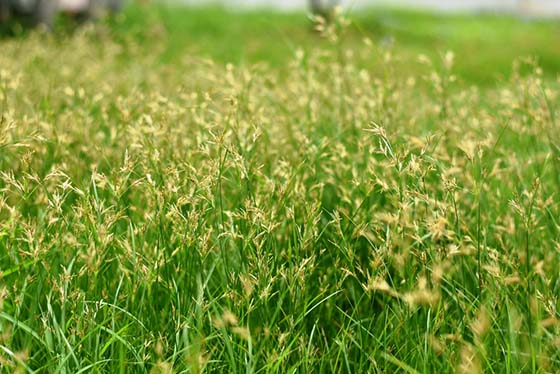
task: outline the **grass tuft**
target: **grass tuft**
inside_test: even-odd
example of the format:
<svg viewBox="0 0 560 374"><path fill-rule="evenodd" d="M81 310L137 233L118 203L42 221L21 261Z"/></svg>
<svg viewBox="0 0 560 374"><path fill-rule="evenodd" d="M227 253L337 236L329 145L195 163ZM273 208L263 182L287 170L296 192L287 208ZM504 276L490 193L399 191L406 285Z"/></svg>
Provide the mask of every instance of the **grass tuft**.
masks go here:
<svg viewBox="0 0 560 374"><path fill-rule="evenodd" d="M36 31L2 40L0 59L0 372L94 373L311 372L469 372L559 372L560 223L558 128L560 86L557 56L542 60L517 56L528 51L555 54L541 43L554 37L540 34L530 48L503 52L503 64L493 48L519 36L507 27L547 31L558 26L553 22L521 23L512 19L455 17L444 25L459 31L434 49L427 41L442 18L419 13L415 32L408 13L385 11L320 25L319 31L287 14L257 13L232 14L220 9L179 10L182 20L166 6L132 6L121 18L47 35ZM464 28L476 26L503 31L477 50L477 57L464 48ZM247 29L261 31L246 40Z"/></svg>

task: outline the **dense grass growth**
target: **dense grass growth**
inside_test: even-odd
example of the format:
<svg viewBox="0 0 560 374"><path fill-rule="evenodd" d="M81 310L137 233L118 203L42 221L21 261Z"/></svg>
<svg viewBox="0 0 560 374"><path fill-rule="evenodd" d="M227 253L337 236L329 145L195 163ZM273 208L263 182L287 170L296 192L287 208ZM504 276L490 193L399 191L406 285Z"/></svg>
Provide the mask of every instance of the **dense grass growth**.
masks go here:
<svg viewBox="0 0 560 374"><path fill-rule="evenodd" d="M317 35L310 32L308 24L271 14L268 29L289 28L285 43L262 31L251 41L270 52L270 60L237 48L239 19L213 28L200 25L192 34L184 33L185 24L155 8L132 8L122 21L82 28L70 35L35 33L1 41L0 78L0 371L59 373L342 372L496 372L558 372L560 368L560 275L560 214L559 81L553 69L542 69L534 59L508 60L509 77L480 86L476 75L455 76L455 62L465 69L466 50L449 51L385 43L369 31L340 22ZM511 20L489 19L488 28L502 23L516 27L554 28L556 24L522 24ZM226 60L238 53L243 59L230 64L205 58L216 53ZM250 27L260 28L253 15L238 15ZM497 52L480 48L480 62ZM486 24L466 17L456 22ZM488 76L501 72L500 64Z"/></svg>
<svg viewBox="0 0 560 374"><path fill-rule="evenodd" d="M424 54L436 60L446 50L461 51L461 57L455 62L454 71L459 79L484 87L506 82L512 73L512 61L520 56L533 56L537 58L546 76L554 78L560 71L560 32L560 23L556 20L532 20L486 14L480 15L440 15L417 11L406 11L398 9L357 10L352 16L353 22L345 31L341 38L347 48L358 49L362 48L364 38L370 38L375 44L399 51L399 59L391 63L416 74L423 73L410 63L419 54ZM328 48L330 43L316 39L307 16L302 12L282 13L246 10L237 12L218 7L187 8L152 4L147 6L137 5L129 6L122 15L112 22L110 32L115 40L127 39L144 45L146 53L158 53L157 59L163 63L177 63L187 54L209 58L217 62L249 65L258 62L266 62L278 69L290 61L298 48ZM9 32L3 34L0 26L0 35L27 35L26 31L15 25L8 25ZM58 27L59 31L73 23L61 16ZM377 61L368 59L367 63L370 67Z"/></svg>

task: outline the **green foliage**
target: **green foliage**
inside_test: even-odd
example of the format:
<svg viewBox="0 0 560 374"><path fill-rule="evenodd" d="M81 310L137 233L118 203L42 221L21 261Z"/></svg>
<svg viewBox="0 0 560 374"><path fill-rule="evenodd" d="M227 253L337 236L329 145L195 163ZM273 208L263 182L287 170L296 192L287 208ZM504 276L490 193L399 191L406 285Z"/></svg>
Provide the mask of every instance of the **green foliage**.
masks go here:
<svg viewBox="0 0 560 374"><path fill-rule="evenodd" d="M421 47L433 29L427 22L433 16L419 15L417 33L380 23L369 32L364 21L388 16L366 15L349 25L342 17L314 32L306 21L275 13L228 13L220 9L173 10L169 7L131 7L122 18L52 35L35 32L1 41L0 68L0 372L93 373L308 372L499 372L559 372L559 273L560 158L558 125L560 82L554 76L555 56L544 70L535 58L518 59L512 46L507 69L499 61L484 75L470 74L463 45L468 39L460 32L442 46L457 47L456 55L441 48ZM554 28L553 22L524 24L509 19L456 17L456 26ZM499 32L474 61L492 61ZM477 80L503 72L512 73L481 86ZM388 45L380 35L394 32L395 43ZM409 14L389 13L404 24ZM503 30L502 41L514 35Z"/></svg>
<svg viewBox="0 0 560 374"><path fill-rule="evenodd" d="M446 50L461 51L461 58L456 61L454 72L461 80L483 86L494 85L497 80L504 83L512 73L512 61L521 56L534 56L549 77L554 77L560 70L560 49L552 47L560 43L560 23L556 20L524 20L513 17L486 15L436 15L424 12L382 8L355 12L352 23L341 36L346 47L357 50L363 48L363 39L368 38L390 50L396 50L403 60L401 69L416 69L409 62L419 54L424 54L435 60ZM137 31L138 41L143 41L143 34L147 28L157 28L166 45L160 57L165 62L174 62L182 58L186 53L208 57L216 61L248 64L266 62L277 68L283 66L291 59L297 48L330 48L329 42L315 38L310 19L303 13L281 13L257 11L236 12L222 8L185 8L159 5L145 9L137 6L128 8L124 16L116 22L117 33L130 36L131 30ZM371 67L376 61L367 61ZM414 70L418 75L422 71Z"/></svg>

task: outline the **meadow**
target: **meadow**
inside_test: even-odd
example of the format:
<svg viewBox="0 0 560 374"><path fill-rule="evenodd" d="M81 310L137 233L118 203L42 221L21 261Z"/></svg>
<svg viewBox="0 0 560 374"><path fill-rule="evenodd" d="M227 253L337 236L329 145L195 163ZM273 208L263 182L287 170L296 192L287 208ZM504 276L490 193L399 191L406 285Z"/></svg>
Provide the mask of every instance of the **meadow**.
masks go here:
<svg viewBox="0 0 560 374"><path fill-rule="evenodd" d="M75 28L62 19L53 34L12 27L0 38L0 373L362 373L554 373L560 371L560 74L560 23L500 16L441 15L386 9L339 17L331 25L308 20L305 15L135 4L115 18Z"/></svg>

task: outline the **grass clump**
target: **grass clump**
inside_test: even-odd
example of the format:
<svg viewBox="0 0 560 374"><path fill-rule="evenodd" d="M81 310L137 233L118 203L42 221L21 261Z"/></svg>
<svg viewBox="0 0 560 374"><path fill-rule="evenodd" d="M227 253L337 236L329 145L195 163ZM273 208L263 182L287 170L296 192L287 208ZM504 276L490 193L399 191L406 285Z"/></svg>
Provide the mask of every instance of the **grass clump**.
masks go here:
<svg viewBox="0 0 560 374"><path fill-rule="evenodd" d="M560 370L558 308L560 147L557 128L559 81L546 75L533 59L512 61L512 76L497 88L483 88L455 79L453 52L443 53L438 61L424 55L406 62L413 70L401 69L400 52L368 41L354 49L336 41L334 47L297 49L285 64L224 64L186 54L169 65L158 60L166 45L148 41L150 51L101 24L64 37L32 33L23 39L4 41L0 58L0 361L3 372L137 372L141 373L260 372L554 372ZM165 39L159 27L143 30L149 40ZM338 30L324 30L337 41Z"/></svg>

